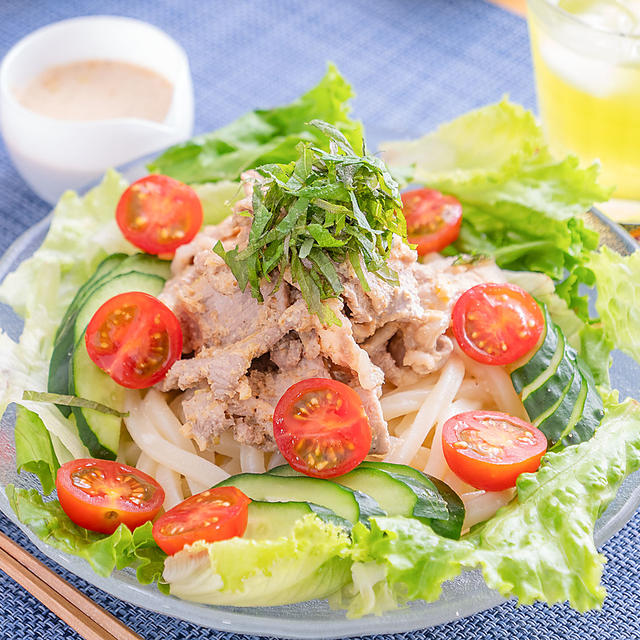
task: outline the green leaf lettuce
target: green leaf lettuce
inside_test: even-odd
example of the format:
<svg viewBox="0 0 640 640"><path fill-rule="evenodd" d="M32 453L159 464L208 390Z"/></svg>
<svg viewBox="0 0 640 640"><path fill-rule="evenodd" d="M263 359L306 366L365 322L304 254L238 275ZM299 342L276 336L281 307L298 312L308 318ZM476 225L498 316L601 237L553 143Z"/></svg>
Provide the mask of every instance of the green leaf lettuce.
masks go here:
<svg viewBox="0 0 640 640"><path fill-rule="evenodd" d="M596 307L606 331L613 341L615 346L632 357L640 364L640 250L624 257L603 245L600 251L591 255L589 266L594 270L598 294Z"/></svg>
<svg viewBox="0 0 640 640"><path fill-rule="evenodd" d="M17 344L6 334L0 331L0 414L12 402L22 403L22 394L25 389L46 391L49 362L55 334L63 316L76 291L88 278L106 255L117 252L134 253L136 248L125 240L115 221L115 208L127 183L116 171L109 171L100 184L83 196L70 191L63 195L54 210L51 225L42 245L0 284L0 301L10 305L24 320L24 329ZM89 455L79 439L74 425L51 405L25 402L24 406L36 413L51 434L52 444L61 464L74 457ZM35 421L20 426L21 451L25 452L29 439L42 443L41 434ZM38 462L36 449L32 448L28 456L28 466L42 471L52 463L46 446L38 449L42 457Z"/></svg>
<svg viewBox="0 0 640 640"><path fill-rule="evenodd" d="M597 552L593 538L595 522L615 495L619 485L626 476L640 468L640 405L632 399L609 408L602 424L592 440L556 453L546 454L539 472L518 477L518 497L489 520L474 527L470 533L458 541L441 538L428 527L410 518L374 518L370 531L358 524L354 529L354 579L359 571L364 574L332 599L335 604L348 607L349 616L359 616L388 609L409 600L421 598L431 602L440 596L442 582L456 576L464 569L480 567L487 585L506 596L516 596L521 604L530 604L537 600L551 604L567 600L579 612L601 606L606 593L600 582L605 558Z"/></svg>
<svg viewBox="0 0 640 640"><path fill-rule="evenodd" d="M42 420L38 415L22 406L18 405L16 413L16 420L14 433L16 453L16 466L18 471L32 472L38 476L45 494L50 494L55 487L55 478L59 463L51 442L51 437Z"/></svg>
<svg viewBox="0 0 640 640"><path fill-rule="evenodd" d="M163 578L170 584L170 593L178 597L207 604L241 606L272 606L325 597L343 586L350 578L349 539L343 530L310 515L297 523L289 536L271 540L253 540L238 538L212 543L197 542L167 560Z"/></svg>
<svg viewBox="0 0 640 640"><path fill-rule="evenodd" d="M466 114L416 140L383 143L384 157L393 169L413 165L414 181L456 196L463 204L463 223L459 240L453 245L456 252L491 254L501 268L537 271L548 274L558 283L557 291L584 320L588 317L586 300L578 294L578 281L593 285L593 274L584 267L590 251L597 247L597 234L584 226L582 214L596 202L607 200L610 192L597 184L598 166L581 169L575 156L558 161L552 157L532 113L505 100Z"/></svg>
<svg viewBox="0 0 640 640"><path fill-rule="evenodd" d="M84 558L98 575L109 576L114 569L122 569L129 566L135 567L138 580L144 585L159 580L159 588L166 592L167 588L161 579L166 554L156 545L151 532L152 526L150 522L135 529L133 533L125 526L121 524L113 534L107 535L89 531L73 523L65 513L57 500L53 500L45 502L36 490L19 489L9 484L6 489L8 499L19 520L25 524L41 539L48 544L66 553Z"/></svg>
<svg viewBox="0 0 640 640"><path fill-rule="evenodd" d="M348 102L353 96L352 89L334 65L329 65L327 72L318 85L288 105L266 110L252 111L214 132L196 137L186 142L173 146L148 165L151 172L166 174L187 183L216 182L222 180L238 180L243 171L265 164L274 163L287 163L296 158L296 147L301 140L328 150L328 143L308 122L315 118L328 122L336 126L356 149L362 146L362 128L360 123L350 119Z"/></svg>

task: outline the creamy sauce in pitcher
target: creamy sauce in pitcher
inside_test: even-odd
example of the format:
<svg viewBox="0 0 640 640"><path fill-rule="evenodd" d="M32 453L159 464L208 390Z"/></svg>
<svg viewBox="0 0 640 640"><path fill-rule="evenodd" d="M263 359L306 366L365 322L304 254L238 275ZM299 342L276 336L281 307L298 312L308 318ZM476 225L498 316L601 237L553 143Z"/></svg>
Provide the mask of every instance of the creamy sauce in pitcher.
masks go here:
<svg viewBox="0 0 640 640"><path fill-rule="evenodd" d="M160 122L164 121L172 100L173 86L165 77L144 67L125 62L104 60L85 60L48 68L15 93L17 98L24 107L46 116L58 119L84 121L131 117Z"/></svg>

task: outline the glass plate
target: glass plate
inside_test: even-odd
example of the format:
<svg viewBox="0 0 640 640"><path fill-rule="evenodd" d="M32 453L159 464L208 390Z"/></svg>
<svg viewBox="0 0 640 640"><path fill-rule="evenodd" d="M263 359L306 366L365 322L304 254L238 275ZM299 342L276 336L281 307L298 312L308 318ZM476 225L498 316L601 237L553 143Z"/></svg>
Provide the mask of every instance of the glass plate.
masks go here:
<svg viewBox="0 0 640 640"><path fill-rule="evenodd" d="M314 601L279 607L251 608L217 607L192 603L163 595L154 586L142 586L136 581L134 572L127 570L114 572L108 579L96 575L85 561L47 546L17 521L8 503L4 488L9 483L28 488L39 488L36 477L29 474L17 474L15 470L15 449L13 437L15 414L10 408L0 421L0 449L5 466L0 467L0 509L17 524L44 554L78 576L118 598L141 607L222 631L291 638L341 638L360 635L404 632L434 626L499 605L504 599L485 585L479 571L467 571L454 580L444 584L442 597L435 603L413 602L406 608L377 617L371 616L356 620L348 620L343 612L331 610L325 601ZM599 547L622 527L640 504L640 471L626 479L615 499L597 523L594 535ZM0 260L0 281L40 246L49 227L48 217L19 237ZM589 213L591 224L600 232L603 243L624 254L635 251L636 245L627 233L595 210ZM615 352L612 373L613 385L620 389L622 397L637 393L635 382L640 375L640 366L621 353ZM0 327L14 339L20 335L23 321L6 306L0 304ZM145 173L139 161L123 170L128 179L135 179Z"/></svg>

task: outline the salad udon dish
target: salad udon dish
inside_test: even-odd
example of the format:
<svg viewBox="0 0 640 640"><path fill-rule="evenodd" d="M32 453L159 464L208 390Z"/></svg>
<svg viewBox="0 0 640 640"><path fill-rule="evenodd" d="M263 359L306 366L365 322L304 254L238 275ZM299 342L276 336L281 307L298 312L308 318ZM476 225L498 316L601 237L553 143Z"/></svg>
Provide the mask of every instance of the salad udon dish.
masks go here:
<svg viewBox="0 0 640 640"><path fill-rule="evenodd" d="M129 185L113 170L84 198L68 192L57 205L44 244L1 283L0 298L25 318L18 342L1 333L2 409L16 403L15 454L18 470L38 475L42 491L7 486L5 491L16 516L48 544L86 559L101 576L128 566L136 569L139 581L186 600L215 605L261 607L324 598L351 617L382 613L416 599L437 600L444 582L478 566L488 586L523 603L567 601L581 611L601 606L606 593L600 583L604 559L593 542L593 526L627 475L640 468L640 408L634 399L621 400L608 381L612 348L640 359L640 323L636 322L640 258L598 247L598 233L585 223L584 211L609 195L597 182L597 167L580 168L575 158L555 159L549 153L532 114L506 100L467 114L416 140L385 143L379 156L367 151L361 125L349 117L350 88L333 66L319 85L288 106L252 112L220 130L169 149L149 165L150 175ZM597 288L597 317L591 316L583 285Z"/></svg>

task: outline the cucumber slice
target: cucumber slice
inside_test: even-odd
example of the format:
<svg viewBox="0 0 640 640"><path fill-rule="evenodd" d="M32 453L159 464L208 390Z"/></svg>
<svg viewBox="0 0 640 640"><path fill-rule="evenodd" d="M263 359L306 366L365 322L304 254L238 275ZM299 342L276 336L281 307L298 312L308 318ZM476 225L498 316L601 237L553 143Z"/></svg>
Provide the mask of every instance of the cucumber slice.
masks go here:
<svg viewBox="0 0 640 640"><path fill-rule="evenodd" d="M578 369L574 366L573 377L563 394L551 409L537 417L532 423L543 432L547 438L549 448L555 446L561 439L564 433L570 431L580 417L586 393L586 388L583 384L583 379ZM575 365L575 357L571 363ZM584 386L585 393L581 393Z"/></svg>
<svg viewBox="0 0 640 640"><path fill-rule="evenodd" d="M105 404L115 409L122 410L125 390L97 367L89 358L84 341L84 332L91 318L101 305L115 295L131 291L142 291L156 296L163 288L164 279L159 276L136 272L129 272L106 280L94 289L77 313L74 329L75 347L69 363L68 381L69 385L67 393ZM92 456L97 458L116 459L122 419L89 409L73 407L72 411L80 437L89 450Z"/></svg>
<svg viewBox="0 0 640 640"><path fill-rule="evenodd" d="M371 469L383 471L395 479L402 482L416 492L425 494L435 503L444 504L445 510L437 506L438 514L426 517L417 514L413 515L431 526L433 530L446 538L459 539L465 515L464 504L458 495L445 483L409 466L385 462L371 461L363 461L355 471L362 469ZM283 477L304 477L286 463L272 469L267 473ZM359 490L371 495L377 500L382 508L386 510L381 496L375 494L372 488L373 482ZM346 476L342 476L333 480L340 481Z"/></svg>
<svg viewBox="0 0 640 640"><path fill-rule="evenodd" d="M67 394L69 387L68 373L69 369L69 362L73 352L74 344L74 327L78 309L81 307L97 282L115 270L128 257L125 253L110 254L100 263L91 277L85 284L81 286L68 308L56 333L54 340L54 345L50 362L47 390L52 393ZM59 410L67 417L72 413L70 407L58 405Z"/></svg>
<svg viewBox="0 0 640 640"><path fill-rule="evenodd" d="M445 501L449 517L442 519L432 518L429 523L432 529L437 533L447 538L458 539L460 536L465 516L465 509L461 498L444 482L420 471L410 466L380 461L364 461L359 465L365 468L377 468L390 473L395 476L404 478L420 484L428 491L435 491Z"/></svg>
<svg viewBox="0 0 640 640"><path fill-rule="evenodd" d="M101 282L91 293L87 298L83 306L78 310L74 328L74 345L82 338L89 322L99 307L111 298L122 293L137 291L145 292L155 296L161 292L165 281L161 276L134 271L129 271Z"/></svg>
<svg viewBox="0 0 640 640"><path fill-rule="evenodd" d="M271 502L312 502L333 511L336 515L353 523L360 521L367 523L369 518L376 515L385 515L384 511L378 505L370 496L326 480L308 477L281 477L267 473L263 474L246 474L234 475L215 486L235 486L253 500Z"/></svg>
<svg viewBox="0 0 640 640"><path fill-rule="evenodd" d="M566 351L565 339L562 333L556 329L557 341L556 350L546 367L535 379L527 384L520 392L521 397L526 408L527 398L533 393L542 388L550 379L553 384L553 378L565 361ZM543 408L549 407L548 398L544 398L544 394L538 394L537 402L533 404L536 408L541 401ZM566 376L569 369L565 364L561 373ZM544 365L543 357L538 358L536 353L535 360L539 360L541 365ZM537 411L533 415L529 414L531 418L541 411ZM561 388L567 385L565 381Z"/></svg>
<svg viewBox="0 0 640 640"><path fill-rule="evenodd" d="M271 469L266 473L282 477L308 477L300 472L294 469L288 464L285 464L278 466Z"/></svg>
<svg viewBox="0 0 640 640"><path fill-rule="evenodd" d="M578 419L573 426L569 425L562 437L561 441L563 446L571 446L590 439L598 428L604 416L604 412L603 401L597 390L595 382L592 374L580 357L577 357L577 367L583 379L583 385L586 389L584 403Z"/></svg>
<svg viewBox="0 0 640 640"><path fill-rule="evenodd" d="M561 401L564 396L568 391L574 377L577 353L566 341L562 332L558 329L558 349L551 361L547 370L533 382L523 389L522 393L523 403L533 424L537 426L537 422L544 420Z"/></svg>
<svg viewBox="0 0 640 640"><path fill-rule="evenodd" d="M540 376L548 367L550 362L557 350L558 344L558 336L557 329L552 320L546 306L542 305L545 322L545 336L538 350L534 352L530 359L524 364L511 373L511 377L516 393L520 394L526 386L530 384Z"/></svg>
<svg viewBox="0 0 640 640"><path fill-rule="evenodd" d="M73 371L69 378L76 384L72 394L99 402L117 410L123 411L126 389L113 381L108 374L97 367L90 358L83 339L77 346L72 360ZM80 437L91 453L92 457L107 459L115 459L118 452L121 430L122 418L106 414L91 409L72 407L72 411Z"/></svg>
<svg viewBox="0 0 640 640"><path fill-rule="evenodd" d="M47 390L52 393L67 394L69 389L69 363L77 340L75 332L75 324L78 313L95 290L109 279L128 272L135 271L157 275L165 279L170 276L170 263L161 260L151 255L141 253L130 255L118 253L106 257L98 266L91 277L79 290L68 308L56 333L49 369ZM67 418L71 413L70 408L59 405L60 410Z"/></svg>
<svg viewBox="0 0 640 640"><path fill-rule="evenodd" d="M377 468L358 467L347 473L332 479L332 481L371 496L389 516L399 515L424 520L449 518L445 502L437 492L428 492L420 484L413 482L407 477L403 478Z"/></svg>
<svg viewBox="0 0 640 640"><path fill-rule="evenodd" d="M65 325L65 321L69 321L76 313L98 282L115 272L129 257L126 253L116 253L108 256L101 261L90 278L78 290L69 306L56 335L56 341L58 334Z"/></svg>
<svg viewBox="0 0 640 640"><path fill-rule="evenodd" d="M351 523L337 515L329 509L312 503L302 502L275 502L253 501L249 504L247 527L243 537L256 540L273 539L289 536L296 522L310 514L315 514L325 522L329 522L350 531Z"/></svg>
<svg viewBox="0 0 640 640"><path fill-rule="evenodd" d="M123 273L126 271L137 271L153 275L157 275L166 280L171 276L171 261L167 260L163 260L151 255L143 253L138 253L129 256L119 269L119 273Z"/></svg>
<svg viewBox="0 0 640 640"><path fill-rule="evenodd" d="M126 259L130 257L129 254L123 253L115 253L107 256L99 263L90 279L91 280L99 279L110 273L122 263Z"/></svg>
<svg viewBox="0 0 640 640"><path fill-rule="evenodd" d="M545 307L545 321L547 328L547 333L541 346L526 364L512 372L511 376L514 387L521 397L528 415L533 424L545 433L550 448L556 449L589 440L599 425L603 416L603 405L591 373L573 348L568 344L562 331L552 323L547 309ZM555 351L550 355L554 340L555 335Z"/></svg>

